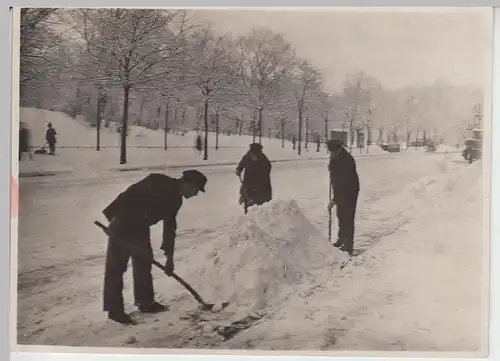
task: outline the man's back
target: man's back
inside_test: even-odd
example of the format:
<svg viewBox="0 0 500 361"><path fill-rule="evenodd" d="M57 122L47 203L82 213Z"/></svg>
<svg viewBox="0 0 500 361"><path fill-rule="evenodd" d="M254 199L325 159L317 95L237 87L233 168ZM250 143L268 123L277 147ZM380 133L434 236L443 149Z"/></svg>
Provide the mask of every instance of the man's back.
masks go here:
<svg viewBox="0 0 500 361"><path fill-rule="evenodd" d="M177 179L161 174L153 173L129 187L116 198L102 213L110 220L114 217L118 217L123 218L132 225L145 225L149 226L153 225L169 216L173 212L177 212L182 204L182 197Z"/></svg>
<svg viewBox="0 0 500 361"><path fill-rule="evenodd" d="M330 159L329 168L332 182L334 187L334 191L341 192L359 192L359 180L356 167L355 161L351 154L349 154L343 147L340 153L337 157Z"/></svg>
<svg viewBox="0 0 500 361"><path fill-rule="evenodd" d="M46 141L49 142L55 142L55 140L56 132L54 128L48 128L46 132Z"/></svg>

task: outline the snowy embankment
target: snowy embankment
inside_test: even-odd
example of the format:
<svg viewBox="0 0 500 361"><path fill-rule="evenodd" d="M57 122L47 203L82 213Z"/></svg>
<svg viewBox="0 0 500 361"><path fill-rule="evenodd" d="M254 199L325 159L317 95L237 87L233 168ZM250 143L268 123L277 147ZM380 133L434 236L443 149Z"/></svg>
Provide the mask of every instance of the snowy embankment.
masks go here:
<svg viewBox="0 0 500 361"><path fill-rule="evenodd" d="M188 132L184 136L168 134L168 150L164 151L164 131L155 131L131 125L127 142L127 164L120 165L119 135L115 129L103 128L101 132L101 151L95 151L96 137L96 128L92 128L79 117L75 120L63 113L29 108L20 108L20 119L27 123L32 132L32 142L34 146L41 146L44 142L44 137L47 123L51 121L58 134L57 156L35 155L33 160L20 163L20 172L21 176L56 173L98 174L112 170L136 170L140 169L159 170L173 167L186 166L192 167L205 165L232 164L239 161L252 141L252 137L247 135L219 135L219 149L215 151L215 134L210 131L208 139L209 148L208 161L203 161L194 148L196 132ZM304 149L301 157L292 148L292 143L286 140L284 149L280 139L262 138L265 154L273 161L319 159L327 157L326 149L322 146L317 153L315 143L309 143L309 149ZM371 146L368 154L388 154L378 147ZM354 149L353 153L356 157L366 155Z"/></svg>

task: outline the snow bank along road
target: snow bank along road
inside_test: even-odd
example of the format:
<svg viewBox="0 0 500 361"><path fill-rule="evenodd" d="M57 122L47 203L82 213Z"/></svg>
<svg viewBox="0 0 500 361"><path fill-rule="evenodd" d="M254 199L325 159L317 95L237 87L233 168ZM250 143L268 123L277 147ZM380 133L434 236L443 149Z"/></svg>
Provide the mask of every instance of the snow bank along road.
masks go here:
<svg viewBox="0 0 500 361"><path fill-rule="evenodd" d="M405 155L359 159L357 163L362 188L358 205L356 248L364 252L341 272L337 266L315 271L316 285L309 283L307 288L283 297L278 305L266 304L261 322L228 340L216 332L217 327L248 315L231 308L219 315L200 315L195 313L196 305L184 289L154 269L155 285L158 300L170 304L170 312L149 317L139 326L127 328L108 322L101 310L101 294L106 238L92 223L96 219L102 220L101 210L120 191L146 174L137 172L81 182L32 179L21 182L18 257L18 343L24 344L185 348L330 349L399 350L444 351L474 350L479 347L481 296L481 264L480 163L467 164L456 155L414 153ZM211 275L207 255L216 250L218 240L242 221L237 199L239 183L231 167L205 168L208 178L207 193L185 203L179 214L176 259L176 270L211 302L218 295L209 293L207 277ZM275 163L272 176L274 197L286 201L295 199L301 212L319 231L318 242L326 242L327 227L328 177L325 161ZM125 277L125 299L132 305L131 271ZM158 252L161 230L161 225L152 230L153 247ZM331 247L333 263L343 255ZM302 268L307 267L307 260L296 260ZM440 282L447 282L446 293ZM161 262L161 253L155 254Z"/></svg>

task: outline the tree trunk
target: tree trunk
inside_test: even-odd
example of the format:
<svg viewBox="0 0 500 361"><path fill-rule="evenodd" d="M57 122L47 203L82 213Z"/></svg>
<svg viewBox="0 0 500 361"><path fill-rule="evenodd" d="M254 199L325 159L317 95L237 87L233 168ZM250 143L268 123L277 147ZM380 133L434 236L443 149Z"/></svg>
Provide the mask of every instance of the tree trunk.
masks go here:
<svg viewBox="0 0 500 361"><path fill-rule="evenodd" d="M186 116L186 108L184 105L181 119L181 123L184 128Z"/></svg>
<svg viewBox="0 0 500 361"><path fill-rule="evenodd" d="M328 113L326 110L325 115L325 120L324 118L325 124L325 132L324 139L325 145L328 139L329 139L328 134Z"/></svg>
<svg viewBox="0 0 500 361"><path fill-rule="evenodd" d="M350 137L349 146L349 152L352 153L352 146L354 141L353 132L353 120L352 116L351 116L349 124L349 139Z"/></svg>
<svg viewBox="0 0 500 361"><path fill-rule="evenodd" d="M205 128L204 147L204 155L203 160L208 160L208 110L209 102L207 96L204 101L204 124Z"/></svg>
<svg viewBox="0 0 500 361"><path fill-rule="evenodd" d="M239 122L239 126L238 135L240 136L242 135L243 125L243 119L240 119Z"/></svg>
<svg viewBox="0 0 500 361"><path fill-rule="evenodd" d="M102 95L98 94L97 99L97 106L96 125L96 137L97 135L96 142L96 151L100 151L100 137L101 117L101 96Z"/></svg>
<svg viewBox="0 0 500 361"><path fill-rule="evenodd" d="M215 149L218 150L219 145L218 141L219 141L219 113L215 114L215 119L216 125L215 123L216 129L215 128L216 133L216 140Z"/></svg>
<svg viewBox="0 0 500 361"><path fill-rule="evenodd" d="M309 123L309 119L310 118L306 117L305 130L305 148L307 151L308 147L308 141L309 137L308 136L308 132L309 128L308 127Z"/></svg>
<svg viewBox="0 0 500 361"><path fill-rule="evenodd" d="M366 149L366 153L369 153L369 146L371 145L372 141L372 135L370 126L367 126L367 132Z"/></svg>
<svg viewBox="0 0 500 361"><path fill-rule="evenodd" d="M202 116L203 111L199 108L197 108L196 115L196 132L199 132L200 124L200 123Z"/></svg>
<svg viewBox="0 0 500 361"><path fill-rule="evenodd" d="M80 115L81 109L81 87L80 82L77 87L76 91L76 95L75 97L76 99L73 114L72 112L72 117L74 120L79 113Z"/></svg>
<svg viewBox="0 0 500 361"><path fill-rule="evenodd" d="M166 105L165 117L164 126L164 150L167 150L168 146L167 138L168 136L168 130L169 122L168 124L169 108L169 103L167 98Z"/></svg>
<svg viewBox="0 0 500 361"><path fill-rule="evenodd" d="M253 143L255 143L256 139L257 126L255 117L255 115L252 123L253 139Z"/></svg>
<svg viewBox="0 0 500 361"><path fill-rule="evenodd" d="M121 141L120 160L120 164L127 164L126 151L126 142L128 130L128 115L129 95L130 87L125 85L124 90L124 95L123 112L121 132Z"/></svg>
<svg viewBox="0 0 500 361"><path fill-rule="evenodd" d="M142 120L143 116L144 106L145 101L144 96L141 98L140 109L139 120L137 125L140 126L142 125Z"/></svg>
<svg viewBox="0 0 500 361"><path fill-rule="evenodd" d="M298 145L297 149L298 151L298 155L301 155L301 150L302 132L302 110L303 109L299 108L299 122L298 139Z"/></svg>
<svg viewBox="0 0 500 361"><path fill-rule="evenodd" d="M259 144L261 144L262 134L262 110L263 109L259 108L259 119L258 123L259 127Z"/></svg>
<svg viewBox="0 0 500 361"><path fill-rule="evenodd" d="M282 147L283 149L285 145L284 140L285 139L284 134L284 127L285 123L283 119L281 122L281 137L282 143Z"/></svg>

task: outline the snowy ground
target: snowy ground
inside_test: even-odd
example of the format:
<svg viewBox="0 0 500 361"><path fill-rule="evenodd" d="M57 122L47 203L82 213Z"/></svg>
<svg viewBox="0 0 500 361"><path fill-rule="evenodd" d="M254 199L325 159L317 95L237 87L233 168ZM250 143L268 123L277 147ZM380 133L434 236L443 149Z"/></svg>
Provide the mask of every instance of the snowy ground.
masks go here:
<svg viewBox="0 0 500 361"><path fill-rule="evenodd" d="M124 347L322 350L347 350L478 351L482 344L485 317L482 286L485 280L483 256L481 201L481 162L467 164L460 156L418 152L409 152L387 157L361 158L357 160L362 189L358 205L356 248L362 253L341 271L338 264L346 257L327 243L328 179L325 160L274 163L272 179L275 202L243 216L237 202L238 181L231 166L203 167L209 179L206 194L185 202L178 219L179 228L176 255L176 271L209 301L232 300L232 305L219 314L200 314L192 297L173 280L154 270L157 299L170 305L170 311L160 315L143 317L139 326L124 327L108 322L101 310L101 296L106 238L91 222L103 218L100 211L120 191L147 173L143 172L121 172L95 179L24 179L20 185L18 288L18 344ZM217 331L237 320L248 320L250 316L261 319L226 341ZM125 281L127 306L132 312L131 274L129 270ZM153 247L158 250L162 225L152 229ZM164 261L158 251L156 259ZM333 239L336 232L334 216Z"/></svg>

